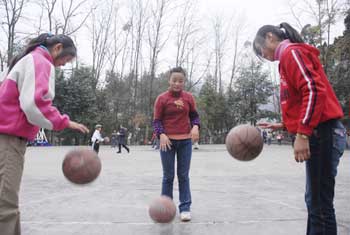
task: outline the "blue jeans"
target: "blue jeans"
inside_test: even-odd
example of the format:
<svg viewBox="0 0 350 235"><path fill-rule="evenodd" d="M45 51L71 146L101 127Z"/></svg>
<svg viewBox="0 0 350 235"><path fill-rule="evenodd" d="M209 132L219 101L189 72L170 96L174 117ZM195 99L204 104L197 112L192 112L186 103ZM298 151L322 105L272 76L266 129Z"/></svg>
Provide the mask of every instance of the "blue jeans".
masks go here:
<svg viewBox="0 0 350 235"><path fill-rule="evenodd" d="M306 185L305 200L308 212L307 231L307 235L337 235L337 227L334 207L333 203L334 199L335 179L340 158L344 151L346 143L345 129L341 122L337 120L332 120L319 124L310 138L310 146L311 158L306 163Z"/></svg>
<svg viewBox="0 0 350 235"><path fill-rule="evenodd" d="M180 212L186 211L190 211L191 201L191 197L189 177L190 164L191 160L192 150L192 144L191 139L179 140L175 140L171 140L172 145L170 150L164 151L160 151L161 159L163 170L162 190L161 194L173 198L173 184L175 172L175 154L177 157L177 174L179 186L179 198L180 202L179 209Z"/></svg>

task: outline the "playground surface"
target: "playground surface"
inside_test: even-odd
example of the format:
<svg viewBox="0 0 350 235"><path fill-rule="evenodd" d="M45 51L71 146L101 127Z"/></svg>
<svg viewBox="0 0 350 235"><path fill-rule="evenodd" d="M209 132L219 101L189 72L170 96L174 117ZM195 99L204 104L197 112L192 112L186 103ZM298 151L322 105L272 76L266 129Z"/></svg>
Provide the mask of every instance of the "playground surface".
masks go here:
<svg viewBox="0 0 350 235"><path fill-rule="evenodd" d="M200 149L193 151L190 176L192 195L192 221L184 223L179 220L179 213L171 224L155 224L148 215L148 204L160 194L162 172L159 153L148 146L131 146L131 152L119 154L109 146L102 146L99 153L102 163L102 170L100 175L93 183L82 186L72 184L65 179L62 173L61 165L65 154L75 147L28 147L25 158L25 167L21 187L20 200L22 235L115 235L152 235L156 234L165 235L298 235L305 234L307 216L304 201L305 175L305 164L295 163L291 146L283 145L264 146L264 150L258 158L250 162L239 162L228 155L224 145L200 145ZM350 152L346 151L341 159L338 171L335 201L339 235L350 235ZM175 178L174 187L174 202L178 205L178 186Z"/></svg>

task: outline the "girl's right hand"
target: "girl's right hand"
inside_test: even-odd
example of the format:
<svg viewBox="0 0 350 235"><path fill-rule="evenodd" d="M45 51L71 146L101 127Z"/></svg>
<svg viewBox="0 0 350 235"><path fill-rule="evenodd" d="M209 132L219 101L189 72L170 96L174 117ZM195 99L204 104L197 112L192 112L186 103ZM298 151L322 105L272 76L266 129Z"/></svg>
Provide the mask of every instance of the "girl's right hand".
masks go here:
<svg viewBox="0 0 350 235"><path fill-rule="evenodd" d="M89 129L84 125L73 121L69 121L69 123L68 128L72 129L77 130L83 133L89 133Z"/></svg>
<svg viewBox="0 0 350 235"><path fill-rule="evenodd" d="M262 123L257 123L257 126L264 129L269 129L276 130L283 129L284 127L283 123L274 123L264 122L260 122Z"/></svg>
<svg viewBox="0 0 350 235"><path fill-rule="evenodd" d="M163 151L167 151L168 148L170 151L171 147L171 142L167 135L166 136L163 132L160 136L160 150Z"/></svg>

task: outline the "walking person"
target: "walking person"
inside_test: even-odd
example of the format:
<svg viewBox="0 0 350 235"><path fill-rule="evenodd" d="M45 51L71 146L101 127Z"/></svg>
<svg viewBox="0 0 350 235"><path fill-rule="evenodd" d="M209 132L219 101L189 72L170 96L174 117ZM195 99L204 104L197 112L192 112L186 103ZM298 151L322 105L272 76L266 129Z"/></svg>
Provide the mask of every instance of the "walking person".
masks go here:
<svg viewBox="0 0 350 235"><path fill-rule="evenodd" d="M169 75L169 89L157 97L154 107L154 117L153 122L154 130L160 140L160 154L163 171L162 190L160 194L173 198L173 184L175 172L175 154L177 161L177 174L179 186L179 197L180 203L179 205L180 217L182 221L191 221L191 216L190 212L192 200L191 197L189 173L192 153L192 142L199 141L199 130L200 122L198 113L196 107L195 101L192 94L183 90L186 78L186 73L181 67L177 67L170 70Z"/></svg>
<svg viewBox="0 0 350 235"><path fill-rule="evenodd" d="M24 157L26 150L26 142L34 140L40 128L59 131L68 128L76 130L86 134L88 130L84 125L71 121L67 115L63 115L51 104L54 98L55 78L55 67L60 67L71 61L76 55L76 48L71 38L64 35L54 35L45 33L29 41L23 52L12 59L7 70L1 79L0 92L0 111L1 115L0 122L0 234L7 235L17 235L21 234L19 204L19 193L24 164Z"/></svg>
<svg viewBox="0 0 350 235"><path fill-rule="evenodd" d="M303 42L298 32L287 23L282 23L278 26L266 25L258 29L253 45L254 51L258 57L273 61L279 61L280 85L282 116L283 123L261 123L260 126L275 129L287 129L290 133L295 134L294 149L294 157L297 162L306 162L306 185L305 200L308 212L307 229L306 235L337 235L337 226L334 205L334 198L335 180L337 173L337 168L345 147L345 129L340 120L343 116L342 109L328 80L319 59L319 50Z"/></svg>
<svg viewBox="0 0 350 235"><path fill-rule="evenodd" d="M126 138L127 128L126 128L121 125L119 130L117 134L118 136L118 149L119 149L117 153L121 153L121 147L124 147L127 151L129 154L130 150L127 146L126 143Z"/></svg>

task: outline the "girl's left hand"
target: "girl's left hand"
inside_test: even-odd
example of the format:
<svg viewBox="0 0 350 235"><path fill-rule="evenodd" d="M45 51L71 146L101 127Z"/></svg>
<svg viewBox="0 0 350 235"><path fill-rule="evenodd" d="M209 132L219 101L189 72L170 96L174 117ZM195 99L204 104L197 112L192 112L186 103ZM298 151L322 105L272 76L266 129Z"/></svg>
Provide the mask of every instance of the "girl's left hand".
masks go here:
<svg viewBox="0 0 350 235"><path fill-rule="evenodd" d="M301 163L304 161L308 160L310 157L309 139L304 139L297 135L295 139L294 146L294 153L296 162L300 162Z"/></svg>
<svg viewBox="0 0 350 235"><path fill-rule="evenodd" d="M199 129L197 125L194 125L191 130L191 134L192 142L195 142L199 140Z"/></svg>

